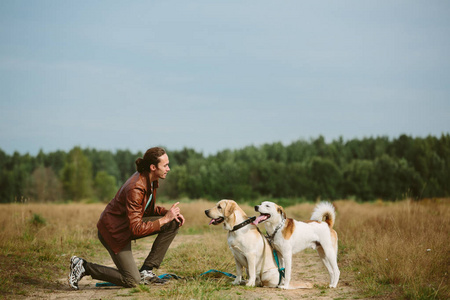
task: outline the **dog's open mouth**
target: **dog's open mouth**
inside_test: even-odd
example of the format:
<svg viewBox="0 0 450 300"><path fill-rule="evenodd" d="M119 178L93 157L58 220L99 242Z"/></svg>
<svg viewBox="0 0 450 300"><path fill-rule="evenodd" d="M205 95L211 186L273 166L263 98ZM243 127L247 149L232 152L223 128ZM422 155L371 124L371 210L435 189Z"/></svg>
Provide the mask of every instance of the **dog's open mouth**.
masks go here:
<svg viewBox="0 0 450 300"><path fill-rule="evenodd" d="M211 225L217 225L223 222L224 220L224 218L222 217L220 217L216 219L211 219L211 220L209 224L209 225L213 224Z"/></svg>
<svg viewBox="0 0 450 300"><path fill-rule="evenodd" d="M265 221L271 217L271 215L269 214L260 213L262 214L256 218L255 221L252 222L252 224L256 225L260 223Z"/></svg>

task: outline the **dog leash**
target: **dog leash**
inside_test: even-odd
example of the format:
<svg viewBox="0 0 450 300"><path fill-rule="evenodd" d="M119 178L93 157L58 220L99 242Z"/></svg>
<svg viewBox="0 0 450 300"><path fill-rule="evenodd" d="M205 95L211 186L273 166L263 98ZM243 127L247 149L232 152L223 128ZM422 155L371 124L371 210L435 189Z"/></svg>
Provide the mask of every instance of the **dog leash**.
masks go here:
<svg viewBox="0 0 450 300"><path fill-rule="evenodd" d="M251 217L239 224L234 226L232 230L230 231L232 232L237 230L253 222L256 218L256 216L252 216L254 217Z"/></svg>
<svg viewBox="0 0 450 300"><path fill-rule="evenodd" d="M278 268L279 274L279 282L278 284L279 286L282 280L285 276L285 268L280 268L279 260L278 257L277 252L274 248L273 250L273 254Z"/></svg>
<svg viewBox="0 0 450 300"><path fill-rule="evenodd" d="M220 273L227 276L232 278L236 278L236 275L234 275L230 273L225 272L213 269L210 269L210 270L199 275L201 276L211 273Z"/></svg>
<svg viewBox="0 0 450 300"><path fill-rule="evenodd" d="M277 226L272 235L269 236L268 232L267 235L264 237L266 237L273 250L273 254L276 262L279 273L279 281L278 286L281 282L283 277L284 279L285 275L285 268L280 268L280 265L277 253L273 245L273 241L276 234L284 225L285 223L285 219L283 219L283 221Z"/></svg>
<svg viewBox="0 0 450 300"><path fill-rule="evenodd" d="M257 228L263 240L263 260L260 273L260 280L262 283L262 277L264 270L265 260L266 244L264 240L265 237L264 236L261 231Z"/></svg>
<svg viewBox="0 0 450 300"><path fill-rule="evenodd" d="M177 275L173 274L166 273L158 276L157 277L161 279L183 279L183 278ZM104 287L113 286L117 286L116 284L109 282L97 282L95 286L98 287Z"/></svg>

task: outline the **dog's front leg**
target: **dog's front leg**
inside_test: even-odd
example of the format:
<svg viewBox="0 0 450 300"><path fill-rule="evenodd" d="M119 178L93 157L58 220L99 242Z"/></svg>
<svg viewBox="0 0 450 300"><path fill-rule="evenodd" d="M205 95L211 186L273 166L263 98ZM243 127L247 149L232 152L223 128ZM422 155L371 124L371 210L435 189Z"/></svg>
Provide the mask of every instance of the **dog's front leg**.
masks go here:
<svg viewBox="0 0 450 300"><path fill-rule="evenodd" d="M253 287L255 286L256 276L256 258L254 254L250 254L247 258L248 268L248 272L249 278L247 283L246 286L250 286Z"/></svg>
<svg viewBox="0 0 450 300"><path fill-rule="evenodd" d="M234 281L231 283L234 285L240 285L242 278L242 271L243 267L240 263L236 258L235 256L236 272L236 277Z"/></svg>
<svg viewBox="0 0 450 300"><path fill-rule="evenodd" d="M290 280L291 280L292 260L292 252L289 248L289 250L282 253L284 268L285 266L285 273L284 284L280 284L279 287L280 288L285 289L289 289Z"/></svg>

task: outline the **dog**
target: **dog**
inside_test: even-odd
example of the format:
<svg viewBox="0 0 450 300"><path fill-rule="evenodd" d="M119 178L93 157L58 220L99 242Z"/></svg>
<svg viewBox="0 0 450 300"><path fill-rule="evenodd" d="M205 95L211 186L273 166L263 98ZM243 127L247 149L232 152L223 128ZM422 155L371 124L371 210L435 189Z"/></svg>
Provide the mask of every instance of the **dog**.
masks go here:
<svg viewBox="0 0 450 300"><path fill-rule="evenodd" d="M224 229L228 231L228 245L235 259L237 276L233 282L234 285L239 285L246 282L242 280L243 270L243 266L246 270L248 279L246 286L254 286L277 287L280 279L279 272L270 245L267 240L261 233L256 225L253 225L243 210L238 205L234 200L220 200L213 208L204 211L206 216L212 219L209 224L217 225L223 223Z"/></svg>
<svg viewBox="0 0 450 300"><path fill-rule="evenodd" d="M255 211L261 213L253 223L256 224L263 222L267 233L269 241L282 257L285 273L284 285L278 287L285 289L290 289L289 285L291 280L292 268L292 255L301 251L307 248L317 249L319 256L329 272L330 278L330 288L335 288L338 284L340 273L337 263L338 239L337 233L333 228L335 220L335 210L333 205L328 202L321 202L317 204L313 213L310 221L302 222L287 218L284 209L280 206L272 202L266 201L259 205L255 206Z"/></svg>

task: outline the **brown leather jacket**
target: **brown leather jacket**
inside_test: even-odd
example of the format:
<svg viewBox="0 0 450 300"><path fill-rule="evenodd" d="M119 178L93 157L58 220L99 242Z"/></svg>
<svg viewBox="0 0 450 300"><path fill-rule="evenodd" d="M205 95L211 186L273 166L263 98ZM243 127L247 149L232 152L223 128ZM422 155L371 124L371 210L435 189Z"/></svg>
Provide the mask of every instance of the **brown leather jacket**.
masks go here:
<svg viewBox="0 0 450 300"><path fill-rule="evenodd" d="M150 235L160 230L160 225L158 220L151 222L143 222L142 218L149 216L164 216L168 210L159 206L155 206L156 194L156 190L158 187L158 180L154 181L152 190L148 171L142 173L136 172L124 184L103 211L97 224L97 228L104 239L109 246L116 254L121 251L126 244L135 239ZM150 194L153 194L150 204L145 211L146 204L149 200Z"/></svg>

